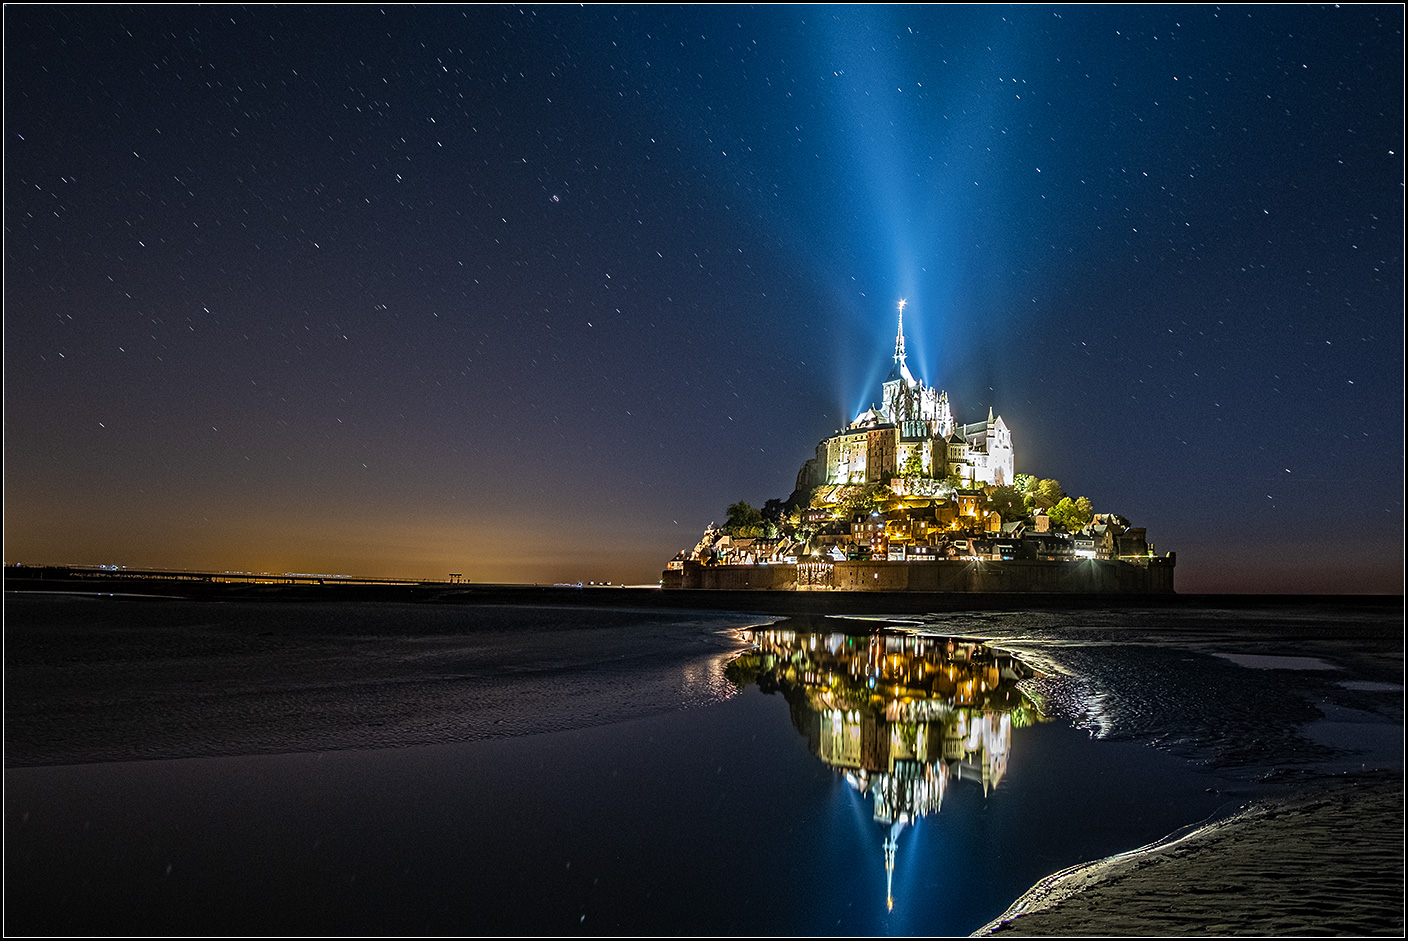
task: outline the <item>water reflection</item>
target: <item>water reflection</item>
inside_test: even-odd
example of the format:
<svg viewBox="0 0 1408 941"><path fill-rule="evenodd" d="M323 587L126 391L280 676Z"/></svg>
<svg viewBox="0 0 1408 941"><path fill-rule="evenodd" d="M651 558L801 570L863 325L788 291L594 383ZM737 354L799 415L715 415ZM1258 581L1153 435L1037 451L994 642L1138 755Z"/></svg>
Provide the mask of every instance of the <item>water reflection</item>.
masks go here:
<svg viewBox="0 0 1408 941"><path fill-rule="evenodd" d="M792 723L806 739L812 752L843 776L848 785L873 800L873 817L883 828L888 908L893 911L893 877L900 835L906 826L940 810L947 790L963 781L982 787L984 794L999 785L1007 769L1013 730L1038 720L1037 710L1016 686L1034 672L1012 655L977 641L879 629L860 635L789 628L786 623L744 632L753 647L728 664L726 675L741 687L755 682L764 693L780 692L789 704Z"/></svg>

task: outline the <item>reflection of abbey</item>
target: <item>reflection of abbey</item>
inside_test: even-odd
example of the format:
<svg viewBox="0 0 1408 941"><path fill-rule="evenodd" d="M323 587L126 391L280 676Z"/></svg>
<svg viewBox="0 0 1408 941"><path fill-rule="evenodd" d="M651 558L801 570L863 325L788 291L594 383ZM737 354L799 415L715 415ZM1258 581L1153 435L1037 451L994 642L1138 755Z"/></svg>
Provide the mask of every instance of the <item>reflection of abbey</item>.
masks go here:
<svg viewBox="0 0 1408 941"><path fill-rule="evenodd" d="M1011 484L1015 479L1012 436L1003 419L989 410L987 420L956 426L947 392L929 387L912 375L906 360L902 300L899 309L899 324L892 367L882 386L882 406L872 406L857 416L847 428L822 441L798 475L797 490L811 490L819 486L867 484L891 479L910 467L926 478L955 478L970 486L985 484L1000 486Z"/></svg>
<svg viewBox="0 0 1408 941"><path fill-rule="evenodd" d="M873 818L887 829L884 845L887 883L893 878L899 835L905 826L940 810L947 790L957 782L969 781L986 791L997 786L1006 771L1013 729L1033 722L1037 714L1017 689L1017 683L1032 672L1013 656L974 641L881 631L859 636L840 633L811 633L778 627L748 632L754 646L729 665L728 675L738 683L755 682L766 692L780 691L789 704L792 722L817 757L838 772L855 791L873 799Z"/></svg>

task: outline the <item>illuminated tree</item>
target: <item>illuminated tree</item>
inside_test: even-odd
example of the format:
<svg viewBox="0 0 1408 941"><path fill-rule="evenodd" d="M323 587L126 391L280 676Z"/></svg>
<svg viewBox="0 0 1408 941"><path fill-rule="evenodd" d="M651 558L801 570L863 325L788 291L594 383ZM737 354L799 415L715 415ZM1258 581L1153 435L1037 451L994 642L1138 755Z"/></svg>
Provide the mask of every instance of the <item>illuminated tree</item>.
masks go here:
<svg viewBox="0 0 1408 941"><path fill-rule="evenodd" d="M1069 532L1077 532L1084 528L1091 520L1093 515L1091 502L1085 496L1073 501L1068 497L1063 497L1057 504L1050 509L1048 515L1053 524Z"/></svg>
<svg viewBox="0 0 1408 941"><path fill-rule="evenodd" d="M870 484L864 486L848 488L838 508L842 519L849 519L859 514L872 512L886 497L891 495L889 488L879 484Z"/></svg>
<svg viewBox="0 0 1408 941"><path fill-rule="evenodd" d="M1058 504L1065 494L1059 481L1054 479L1044 479L1034 483L1025 490L1025 503L1028 510L1048 510Z"/></svg>
<svg viewBox="0 0 1408 941"><path fill-rule="evenodd" d="M782 530L784 535L789 535L795 538L803 540L811 538L815 532L815 527L810 523L803 520L801 507L793 507L784 517Z"/></svg>
<svg viewBox="0 0 1408 941"><path fill-rule="evenodd" d="M1081 525L1087 525L1093 520L1094 514L1092 502L1086 496L1081 496L1075 501L1077 510L1084 517L1085 523Z"/></svg>

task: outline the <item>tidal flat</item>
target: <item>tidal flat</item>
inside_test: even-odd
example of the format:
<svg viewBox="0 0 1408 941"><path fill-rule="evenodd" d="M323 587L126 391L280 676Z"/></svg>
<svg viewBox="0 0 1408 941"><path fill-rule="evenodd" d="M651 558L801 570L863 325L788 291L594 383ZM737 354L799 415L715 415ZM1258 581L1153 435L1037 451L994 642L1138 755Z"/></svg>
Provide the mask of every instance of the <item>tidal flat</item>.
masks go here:
<svg viewBox="0 0 1408 941"><path fill-rule="evenodd" d="M12 934L461 934L818 934L1403 933L1403 612L1401 601L1219 609L959 613L837 618L575 606L247 602L6 594L6 932Z"/></svg>

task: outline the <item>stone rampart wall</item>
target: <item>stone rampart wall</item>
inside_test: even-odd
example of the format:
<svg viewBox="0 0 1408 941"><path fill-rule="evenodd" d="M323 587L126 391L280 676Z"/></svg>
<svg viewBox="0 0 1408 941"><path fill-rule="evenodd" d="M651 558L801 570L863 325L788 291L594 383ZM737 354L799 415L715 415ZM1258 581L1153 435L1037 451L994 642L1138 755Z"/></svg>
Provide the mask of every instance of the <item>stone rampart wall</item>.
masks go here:
<svg viewBox="0 0 1408 941"><path fill-rule="evenodd" d="M708 566L697 563L686 563L684 571L665 571L662 578L662 587L714 590L793 590L796 586L796 565L718 565Z"/></svg>
<svg viewBox="0 0 1408 941"><path fill-rule="evenodd" d="M1058 562L1021 560L1003 561L974 561L946 560L927 562L894 561L838 562L833 567L832 588L841 591L907 591L985 593L1173 593L1174 560L1168 557L1136 562L1089 560ZM749 566L745 565L707 566L691 562L681 571L665 571L661 586L667 589L742 590L792 590L796 588L796 567L792 565Z"/></svg>

